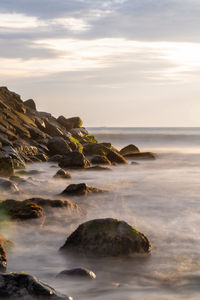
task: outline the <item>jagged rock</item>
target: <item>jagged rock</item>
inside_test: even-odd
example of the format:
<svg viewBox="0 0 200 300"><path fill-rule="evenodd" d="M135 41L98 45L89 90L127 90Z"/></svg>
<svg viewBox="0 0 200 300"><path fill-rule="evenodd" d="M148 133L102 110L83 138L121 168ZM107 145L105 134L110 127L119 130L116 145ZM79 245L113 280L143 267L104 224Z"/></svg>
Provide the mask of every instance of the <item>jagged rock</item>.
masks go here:
<svg viewBox="0 0 200 300"><path fill-rule="evenodd" d="M156 155L154 153L150 152L139 152L141 153L136 153L128 154L127 153L126 158L131 158L135 160L135 159L137 160L141 160L145 159L148 160L152 160L156 159Z"/></svg>
<svg viewBox="0 0 200 300"><path fill-rule="evenodd" d="M72 129L73 128L77 128L81 127L83 122L82 121L79 117L75 117L66 119L64 116L59 116L57 119L58 123L59 123L68 131Z"/></svg>
<svg viewBox="0 0 200 300"><path fill-rule="evenodd" d="M97 219L86 222L80 225L67 239L64 245L59 250L67 251L71 253L77 253L82 254L88 256L92 255L97 256L124 256L131 255L137 253L149 253L151 248L151 244L145 235L129 225L126 222L115 219L109 218L104 219Z"/></svg>
<svg viewBox="0 0 200 300"><path fill-rule="evenodd" d="M126 156L128 154L138 153L140 152L139 148L132 144L129 145L121 149L120 152L121 155Z"/></svg>
<svg viewBox="0 0 200 300"><path fill-rule="evenodd" d="M63 179L71 179L72 177L70 173L65 171L66 170L61 169L60 168L54 176L53 175L54 178Z"/></svg>
<svg viewBox="0 0 200 300"><path fill-rule="evenodd" d="M69 152L71 152L71 149L67 142L61 137L54 137L50 139L47 145L47 146L49 150L51 155L55 155L60 154L58 155L63 155Z"/></svg>
<svg viewBox="0 0 200 300"><path fill-rule="evenodd" d="M73 268L75 269L65 270L59 273L59 274L55 277L63 279L72 278L77 277L75 278L88 279L96 279L96 274L92 271L88 269L84 268Z"/></svg>
<svg viewBox="0 0 200 300"><path fill-rule="evenodd" d="M14 175L14 168L13 159L10 157L0 157L0 176L3 177L9 177L13 175Z"/></svg>
<svg viewBox="0 0 200 300"><path fill-rule="evenodd" d="M1 190L13 193L18 193L19 191L19 190L18 186L14 183L7 179L0 178L0 190Z"/></svg>
<svg viewBox="0 0 200 300"><path fill-rule="evenodd" d="M84 183L79 183L81 184L71 184L60 194L63 196L82 196L94 193L100 193L107 192L107 190L103 190L89 186L88 185Z"/></svg>
<svg viewBox="0 0 200 300"><path fill-rule="evenodd" d="M9 240L5 239L4 237L0 235L0 272L2 272L6 271L7 265L7 255L6 251L10 248L13 247L14 243Z"/></svg>
<svg viewBox="0 0 200 300"><path fill-rule="evenodd" d="M29 108L35 111L36 111L36 105L33 99L29 99L25 101L24 100L24 105Z"/></svg>
<svg viewBox="0 0 200 300"><path fill-rule="evenodd" d="M22 220L39 218L43 216L44 214L42 207L41 207L36 204L31 202L31 203L23 201L13 200L14 199L9 199L1 202L0 203L0 218L1 216L1 215L6 216L9 218L13 219L17 219Z"/></svg>
<svg viewBox="0 0 200 300"><path fill-rule="evenodd" d="M42 299L53 299L57 300L61 299L66 300L73 300L72 298L61 294L51 287L34 276L33 276L26 274L15 273L12 273L8 274L0 274L0 298L13 299L27 300Z"/></svg>
<svg viewBox="0 0 200 300"><path fill-rule="evenodd" d="M91 160L91 163L94 164L99 164L101 165L104 164L102 165L106 164L111 165L111 163L107 157L105 156L98 155L94 156Z"/></svg>
<svg viewBox="0 0 200 300"><path fill-rule="evenodd" d="M77 151L72 151L74 152L70 152L64 155L59 164L60 167L63 168L86 168L90 166L90 164L89 162L83 154Z"/></svg>
<svg viewBox="0 0 200 300"><path fill-rule="evenodd" d="M111 150L107 153L106 157L107 155L107 157L111 162L112 163L123 164L127 164L127 162L125 158L120 154L112 150Z"/></svg>

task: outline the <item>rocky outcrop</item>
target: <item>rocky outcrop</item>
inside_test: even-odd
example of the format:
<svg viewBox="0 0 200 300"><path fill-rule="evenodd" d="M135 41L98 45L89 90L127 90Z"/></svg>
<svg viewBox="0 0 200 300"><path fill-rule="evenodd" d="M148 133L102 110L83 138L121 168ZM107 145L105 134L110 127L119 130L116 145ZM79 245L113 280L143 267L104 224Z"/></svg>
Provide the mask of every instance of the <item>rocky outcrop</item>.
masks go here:
<svg viewBox="0 0 200 300"><path fill-rule="evenodd" d="M7 265L7 255L6 251L12 247L13 247L14 243L9 240L5 239L4 237L0 235L0 272L2 272L6 271Z"/></svg>
<svg viewBox="0 0 200 300"><path fill-rule="evenodd" d="M101 193L106 192L108 191L96 188L89 186L88 185L84 183L79 183L81 184L71 184L60 194L63 196L85 196L89 194L97 193Z"/></svg>
<svg viewBox="0 0 200 300"><path fill-rule="evenodd" d="M86 168L90 166L90 164L89 162L83 154L77 151L72 151L74 152L70 152L64 155L62 159L59 164L60 167L63 168Z"/></svg>
<svg viewBox="0 0 200 300"><path fill-rule="evenodd" d="M17 273L12 273L12 272L9 274L0 274L0 298L3 299L14 299L27 300L42 299L69 300L73 300L72 298L61 294L51 287L34 276L28 275L29 274Z"/></svg>
<svg viewBox="0 0 200 300"><path fill-rule="evenodd" d="M65 243L60 250L65 251L72 253L82 254L88 256L124 256L131 255L137 253L149 253L151 248L150 242L146 236L125 222L114 219L109 218L105 219L97 219L86 222L80 225L67 239Z"/></svg>
<svg viewBox="0 0 200 300"><path fill-rule="evenodd" d="M61 272L56 276L57 278L66 279L72 278L85 279L96 279L96 274L92 271L88 269L84 268L73 268L75 269L65 270Z"/></svg>

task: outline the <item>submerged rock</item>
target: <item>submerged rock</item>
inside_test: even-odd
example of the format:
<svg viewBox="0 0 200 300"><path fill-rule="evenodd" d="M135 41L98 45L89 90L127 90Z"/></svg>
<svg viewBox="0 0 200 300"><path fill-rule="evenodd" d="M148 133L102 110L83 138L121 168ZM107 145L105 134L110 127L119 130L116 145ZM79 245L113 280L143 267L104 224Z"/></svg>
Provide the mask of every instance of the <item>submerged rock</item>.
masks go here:
<svg viewBox="0 0 200 300"><path fill-rule="evenodd" d="M66 170L60 169L59 169L55 175L52 177L59 179L71 179L72 177L70 173L65 171Z"/></svg>
<svg viewBox="0 0 200 300"><path fill-rule="evenodd" d="M0 272L2 272L6 271L7 265L7 255L6 250L12 247L13 247L14 244L9 240L6 239L0 235Z"/></svg>
<svg viewBox="0 0 200 300"><path fill-rule="evenodd" d="M97 219L86 222L80 225L67 239L64 245L59 249L74 253L78 253L86 255L103 256L124 256L131 255L137 253L149 253L151 246L150 242L144 234L138 231L125 222L110 218L104 219Z"/></svg>
<svg viewBox="0 0 200 300"><path fill-rule="evenodd" d="M105 156L101 155L97 155L95 156L91 159L91 163L94 164L106 165L104 164L108 165L111 165L111 163L108 158L104 155Z"/></svg>
<svg viewBox="0 0 200 300"><path fill-rule="evenodd" d="M13 175L14 175L14 168L13 159L10 157L0 157L0 177L9 177Z"/></svg>
<svg viewBox="0 0 200 300"><path fill-rule="evenodd" d="M63 196L82 196L87 195L93 193L99 193L108 192L105 190L103 190L89 186L88 185L84 183L79 183L81 184L71 184L60 194Z"/></svg>
<svg viewBox="0 0 200 300"><path fill-rule="evenodd" d="M142 159L150 160L154 160L156 159L156 155L154 153L150 152L139 152L141 153L136 153L128 154L127 153L126 158L130 158L138 160L144 160Z"/></svg>
<svg viewBox="0 0 200 300"><path fill-rule="evenodd" d="M70 152L64 155L59 164L60 167L63 168L86 168L90 166L90 164L89 162L83 154L77 151L72 151L74 152Z"/></svg>
<svg viewBox="0 0 200 300"><path fill-rule="evenodd" d="M61 294L51 287L34 276L29 275L27 274L12 273L8 274L0 274L0 298L17 299L27 300L42 299L51 299L60 300L58 299L72 300L72 298Z"/></svg>
<svg viewBox="0 0 200 300"><path fill-rule="evenodd" d="M59 274L55 277L64 279L67 278L71 278L69 277L73 278L75 277L83 279L96 279L96 274L92 271L88 269L84 268L73 268L75 269L65 270L59 273Z"/></svg>
<svg viewBox="0 0 200 300"><path fill-rule="evenodd" d="M120 150L120 154L122 154L124 156L128 155L126 154L138 153L140 152L139 148L136 146L132 144L129 145L125 147Z"/></svg>

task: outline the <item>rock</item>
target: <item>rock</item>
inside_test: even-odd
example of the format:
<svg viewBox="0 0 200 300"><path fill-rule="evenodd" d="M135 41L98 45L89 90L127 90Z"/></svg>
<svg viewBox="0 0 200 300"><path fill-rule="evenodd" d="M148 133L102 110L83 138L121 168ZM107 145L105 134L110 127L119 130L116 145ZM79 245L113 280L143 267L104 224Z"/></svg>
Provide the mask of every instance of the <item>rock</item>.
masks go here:
<svg viewBox="0 0 200 300"><path fill-rule="evenodd" d="M52 122L49 120L45 119L44 121L45 125L45 130L44 128L45 133L46 133L52 137L54 137L63 136L63 132L59 127L58 125L53 122Z"/></svg>
<svg viewBox="0 0 200 300"><path fill-rule="evenodd" d="M61 137L53 137L55 138L50 139L47 145L47 146L49 150L51 155L55 155L60 154L58 155L63 155L69 152L71 152L71 149L67 142Z"/></svg>
<svg viewBox="0 0 200 300"><path fill-rule="evenodd" d="M128 154L137 153L141 152L140 151L139 148L132 144L129 145L125 147L120 150L120 154L124 156Z"/></svg>
<svg viewBox="0 0 200 300"><path fill-rule="evenodd" d="M18 193L19 191L19 190L18 186L14 183L7 179L0 178L0 190L1 190L13 193Z"/></svg>
<svg viewBox="0 0 200 300"><path fill-rule="evenodd" d="M7 265L7 255L6 250L10 249L9 248L13 247L14 244L9 240L6 239L0 235L0 272L2 272L6 271Z"/></svg>
<svg viewBox="0 0 200 300"><path fill-rule="evenodd" d="M29 274L17 273L12 273L8 274L0 274L0 298L13 299L29 300L40 299L53 299L57 300L61 299L66 300L73 300L72 298L61 294L51 287L34 276L28 275Z"/></svg>
<svg viewBox="0 0 200 300"><path fill-rule="evenodd" d="M0 177L9 177L13 175L14 175L14 168L13 159L10 157L0 157Z"/></svg>
<svg viewBox="0 0 200 300"><path fill-rule="evenodd" d="M59 164L59 167L64 168L85 168L90 167L90 163L89 162L83 154L77 151L72 151L74 152L70 152L64 155Z"/></svg>
<svg viewBox="0 0 200 300"><path fill-rule="evenodd" d="M55 175L52 177L59 179L71 179L72 177L70 173L63 170L64 169L59 169Z"/></svg>
<svg viewBox="0 0 200 300"><path fill-rule="evenodd" d="M93 193L99 193L108 192L105 190L103 190L89 186L88 185L84 183L79 183L81 184L71 184L60 194L63 196L82 196L87 195Z"/></svg>
<svg viewBox="0 0 200 300"><path fill-rule="evenodd" d="M29 99L25 101L24 100L24 105L29 108L35 111L36 111L36 105L33 99Z"/></svg>
<svg viewBox="0 0 200 300"><path fill-rule="evenodd" d="M29 170L24 170L16 171L16 174L24 175L28 175L26 176L31 175L38 175L44 172L42 171L36 170L32 169L34 170L31 170L27 171Z"/></svg>
<svg viewBox="0 0 200 300"><path fill-rule="evenodd" d="M126 222L117 220L118 219L105 218L107 219L97 219L86 222L80 225L67 239L64 245L59 249L73 253L77 253L86 255L86 256L90 255L99 257L100 256L127 256L138 253L149 253L151 248L151 244L145 235L129 225Z"/></svg>
<svg viewBox="0 0 200 300"><path fill-rule="evenodd" d="M70 131L70 132L74 138L82 138L88 135L88 132L85 128L81 127L83 128L72 128Z"/></svg>
<svg viewBox="0 0 200 300"><path fill-rule="evenodd" d="M8 218L15 219L24 220L29 219L33 219L43 217L44 213L42 207L39 206L34 203L28 203L24 201L20 201L11 199L10 199L0 202L0 217L3 216L5 217L6 215Z"/></svg>
<svg viewBox="0 0 200 300"><path fill-rule="evenodd" d="M93 166L85 169L85 170L92 171L112 171L112 169L108 167L96 165L97 166Z"/></svg>
<svg viewBox="0 0 200 300"><path fill-rule="evenodd" d="M56 154L58 155L54 155L49 158L49 162L60 162L63 157L62 155Z"/></svg>
<svg viewBox="0 0 200 300"><path fill-rule="evenodd" d="M128 154L127 153L126 158L130 158L138 160L142 160L144 159L149 160L156 159L156 155L154 153L150 152L139 152L141 153L136 153Z"/></svg>
<svg viewBox="0 0 200 300"><path fill-rule="evenodd" d="M109 150L108 148L101 144L95 143L87 143L83 145L83 153L88 156L97 155L105 156Z"/></svg>
<svg viewBox="0 0 200 300"><path fill-rule="evenodd" d="M123 164L127 164L127 162L125 158L120 154L112 150L111 150L107 153L106 157L107 155L107 157L111 162L112 163Z"/></svg>
<svg viewBox="0 0 200 300"><path fill-rule="evenodd" d="M73 128L77 128L81 127L83 123L81 119L78 117L68 118L67 120L64 116L60 116L57 118L57 122L61 124L67 131L71 130Z"/></svg>
<svg viewBox="0 0 200 300"><path fill-rule="evenodd" d="M99 155L94 156L91 160L91 163L94 164L99 164L101 165L104 164L102 165L106 164L111 165L111 163L107 157L105 156Z"/></svg>
<svg viewBox="0 0 200 300"><path fill-rule="evenodd" d="M36 158L40 160L42 162L47 162L48 160L48 156L42 153L40 153L36 155Z"/></svg>
<svg viewBox="0 0 200 300"><path fill-rule="evenodd" d="M64 279L67 278L71 278L69 277L73 278L75 277L83 279L96 279L96 274L92 271L88 269L84 268L73 268L75 269L65 270L59 273L59 274L55 277Z"/></svg>

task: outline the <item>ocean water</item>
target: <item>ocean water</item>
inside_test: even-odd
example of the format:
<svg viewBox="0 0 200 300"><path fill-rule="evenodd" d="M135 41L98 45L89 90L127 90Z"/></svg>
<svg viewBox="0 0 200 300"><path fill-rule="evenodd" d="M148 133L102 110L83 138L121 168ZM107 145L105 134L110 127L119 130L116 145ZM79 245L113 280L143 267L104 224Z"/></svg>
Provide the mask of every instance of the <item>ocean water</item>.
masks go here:
<svg viewBox="0 0 200 300"><path fill-rule="evenodd" d="M30 176L24 176L29 182L21 186L23 193L14 198L23 199L32 196L59 198L58 194L69 184L84 182L92 186L108 189L110 193L82 198L75 198L71 200L80 205L82 212L79 216L70 217L65 210L56 210L41 224L28 222L19 224L7 221L2 229L5 235L15 242L15 249L8 254L8 272L19 272L23 271L35 275L60 291L73 297L78 300L94 299L117 300L129 300L186 299L199 299L200 293L200 173L200 128L89 128L90 133L95 135L99 142L111 142L118 150L131 143L135 144L143 151L154 151L158 158L154 161L139 161L138 165L131 164L131 159L128 165L112 166L112 172L104 171L100 172L83 170L72 170L72 179L67 181L63 180L58 181L52 178L58 168L56 164L50 163L37 163L28 165L28 169L36 169L41 171L40 175ZM62 256L58 248L63 245L68 235L81 223L88 219L111 217L124 220L147 235L153 245L151 255L124 259L116 258L84 258ZM93 270L97 274L97 279L89 282L74 280L59 281L55 277L59 271L77 266L82 266ZM4 194L4 198L11 196Z"/></svg>

